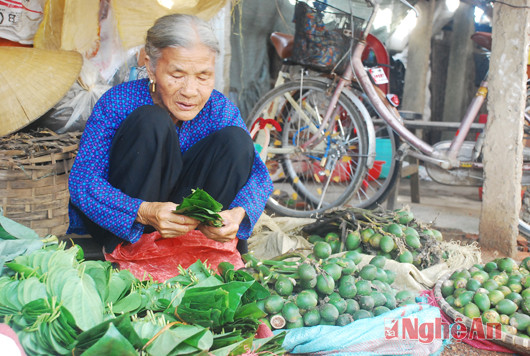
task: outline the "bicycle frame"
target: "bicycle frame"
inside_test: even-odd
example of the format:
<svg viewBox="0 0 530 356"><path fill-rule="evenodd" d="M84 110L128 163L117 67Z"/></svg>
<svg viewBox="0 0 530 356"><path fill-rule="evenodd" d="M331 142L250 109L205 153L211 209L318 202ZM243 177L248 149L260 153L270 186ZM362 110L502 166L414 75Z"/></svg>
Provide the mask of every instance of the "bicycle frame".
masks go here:
<svg viewBox="0 0 530 356"><path fill-rule="evenodd" d="M379 3L375 0L365 0L371 4L374 8L363 34L363 38L357 43L350 59L352 66L348 68L344 76L343 80L353 80L353 72L359 84L383 120L395 130L401 138L405 140L409 145L417 149L420 152L412 151L408 152L409 155L414 157L437 165L444 169L463 168L483 168L483 164L479 162L466 162L458 160L458 155L475 118L484 102L488 92L486 79L482 81L476 94L469 105L460 125L456 135L452 139L449 149L444 152L435 150L435 148L415 135L404 126L401 117L396 117L393 112L388 109L377 93L372 82L368 76L361 59L362 54L366 46L366 38L372 26L373 20L379 9ZM525 164L522 170L530 170L530 165Z"/></svg>
<svg viewBox="0 0 530 356"><path fill-rule="evenodd" d="M366 37L370 30L373 19L377 13L379 8L379 4L369 1L375 7L363 34L363 38L357 43L351 57L352 66L348 68L343 79L352 80L353 71L361 87L373 104L375 109L379 114L398 134L402 138L413 147L424 153L409 152L409 154L416 157L436 164L445 169L454 168L460 166L457 156L476 116L485 99L487 92L487 82L483 81L476 96L473 99L462 121L458 131L452 141L449 149L445 154L434 150L433 146L428 144L406 128L402 123L401 118L397 118L387 107L379 97L367 73L361 60L361 56L366 46Z"/></svg>
<svg viewBox="0 0 530 356"><path fill-rule="evenodd" d="M476 161L480 156L484 133L476 141L465 141L466 137L474 127L473 122L486 99L488 83L484 80L459 124L458 132L451 141L443 141L430 145L408 129L399 113L372 79L368 70L362 62L363 54L372 48L369 35L375 17L380 9L379 0L364 0L374 8L361 33L354 33L356 42L339 62L347 61L344 72L339 74L332 72L324 76L311 74L311 66L303 67L299 77L288 70L290 83L281 84L284 78L281 71L275 88L262 97L249 115L252 137L260 133L255 139L262 149L260 153L274 181L275 192L267 204L275 212L281 215L307 217L341 205L374 207L383 203L400 177L400 161L408 155L425 161L427 171L434 181L455 185L481 185L483 164ZM383 163L390 167L384 176L379 176ZM357 166L343 166L341 162L349 162L356 159ZM530 149L524 149L526 160L530 158ZM524 162L523 170L530 170L530 164ZM343 112L347 120L348 126L343 127ZM378 162L380 171L370 169ZM398 138L404 141L398 150L397 142ZM359 145L349 144L353 137ZM341 27L345 36L349 30ZM277 131L272 138L268 135L273 131ZM373 107L376 114L367 110ZM341 176L341 170L347 174ZM337 162L339 170L335 171Z"/></svg>
<svg viewBox="0 0 530 356"><path fill-rule="evenodd" d="M349 93L348 86L355 78L381 118L406 142L417 150L407 150L406 154L419 159L436 165L444 169L463 168L471 168L482 169L484 165L480 162L470 161L459 161L458 156L475 119L486 98L488 90L487 80L483 80L475 96L470 103L462 119L456 135L453 138L447 151L436 150L434 146L430 145L406 128L401 117L388 107L379 95L362 62L362 55L367 45L366 40L371 29L374 19L380 8L378 0L365 0L374 7L372 13L363 32L361 39L355 44L353 51L349 58L350 64L339 78L331 96L329 105L321 121L318 130L308 118L304 117L314 135L301 146L301 150L307 150L321 142L328 133L328 124L333 116L341 93ZM276 148L275 153L287 153L293 150ZM530 170L530 164L523 164L523 170ZM298 107L291 97L290 101L293 106ZM400 0L405 4L415 9L405 1Z"/></svg>
<svg viewBox="0 0 530 356"><path fill-rule="evenodd" d="M352 54L350 58L350 65L346 67L345 71L339 79L332 96L329 105L322 121L321 126L326 132L328 123L333 115L334 110L341 92L345 91L346 85L354 79L354 73L359 84L381 117L389 125L407 142L413 147L424 153L418 157L436 164L446 169L454 168L459 165L456 157L476 115L484 100L487 89L484 91L484 95L474 97L474 103L466 115L466 119L462 123L457 136L451 146L450 155L445 155L439 152L435 151L433 147L419 138L402 124L402 119L394 115L380 98L364 67L361 58L366 46L366 39L372 26L374 18L379 9L379 4L372 0L365 0L371 4L374 8L361 38L355 46ZM318 129L313 136L303 144L302 149L307 149L308 146L317 144L326 136ZM410 152L409 155L418 155L414 152ZM447 157L455 157L450 159Z"/></svg>

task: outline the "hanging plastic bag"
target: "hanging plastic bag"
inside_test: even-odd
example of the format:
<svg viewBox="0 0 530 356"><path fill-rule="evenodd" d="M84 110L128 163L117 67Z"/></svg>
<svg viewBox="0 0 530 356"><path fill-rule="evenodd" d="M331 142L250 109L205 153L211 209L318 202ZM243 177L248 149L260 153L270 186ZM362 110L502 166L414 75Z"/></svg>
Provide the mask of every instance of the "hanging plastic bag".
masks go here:
<svg viewBox="0 0 530 356"><path fill-rule="evenodd" d="M38 28L43 18L43 8L46 0L26 0L22 1L18 0L11 0L7 2L0 1L0 37L16 42L24 44L33 44L33 39Z"/></svg>
<svg viewBox="0 0 530 356"><path fill-rule="evenodd" d="M72 86L62 99L49 111L39 119L39 124L52 130L58 133L62 133L74 131L83 131L87 120L91 113L94 106L97 101L111 86L104 82L97 69L90 61L84 59L84 63L78 79Z"/></svg>
<svg viewBox="0 0 530 356"><path fill-rule="evenodd" d="M220 262L230 262L237 269L244 267L240 254L236 248L238 239L223 243L207 238L202 232L195 230L176 238L162 238L158 232L143 235L135 244L121 244L110 254L104 254L107 261L117 263L120 269L127 269L136 277L141 280L149 279L150 275L155 281L162 282L179 274L179 266L187 268L196 261L200 260L215 270Z"/></svg>

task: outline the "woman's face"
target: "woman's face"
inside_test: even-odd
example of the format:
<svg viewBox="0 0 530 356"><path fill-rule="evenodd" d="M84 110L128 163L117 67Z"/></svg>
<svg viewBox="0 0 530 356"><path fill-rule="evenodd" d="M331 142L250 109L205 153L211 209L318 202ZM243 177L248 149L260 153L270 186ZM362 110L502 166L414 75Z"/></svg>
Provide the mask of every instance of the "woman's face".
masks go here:
<svg viewBox="0 0 530 356"><path fill-rule="evenodd" d="M201 43L191 48L175 48L169 47L162 49L155 71L152 72L150 60L146 57L146 66L150 79L156 83L156 91L151 94L155 103L164 107L168 110L174 122L192 120L202 109L208 100L214 88L215 80L215 53L209 48Z"/></svg>

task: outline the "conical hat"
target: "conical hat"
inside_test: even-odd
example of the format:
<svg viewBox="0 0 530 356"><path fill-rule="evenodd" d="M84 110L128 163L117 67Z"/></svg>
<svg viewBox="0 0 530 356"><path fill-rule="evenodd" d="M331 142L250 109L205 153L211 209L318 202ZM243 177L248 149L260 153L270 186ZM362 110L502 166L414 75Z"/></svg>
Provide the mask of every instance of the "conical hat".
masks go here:
<svg viewBox="0 0 530 356"><path fill-rule="evenodd" d="M12 47L0 47L0 137L20 130L40 117L61 100L78 77L83 63L82 55L74 51L48 50L32 48Z"/></svg>

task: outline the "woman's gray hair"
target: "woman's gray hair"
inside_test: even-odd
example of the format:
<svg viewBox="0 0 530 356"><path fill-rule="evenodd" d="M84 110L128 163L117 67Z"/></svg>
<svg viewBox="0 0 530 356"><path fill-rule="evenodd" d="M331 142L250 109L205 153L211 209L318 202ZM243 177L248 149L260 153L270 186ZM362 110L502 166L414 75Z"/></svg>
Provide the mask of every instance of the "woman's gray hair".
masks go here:
<svg viewBox="0 0 530 356"><path fill-rule="evenodd" d="M220 53L219 43L210 25L205 21L193 15L181 14L172 14L158 18L155 23L147 32L145 50L151 61L153 70L156 66L157 62L161 55L161 50L168 47L179 48L177 47L191 48L198 43L201 43L209 48L217 55Z"/></svg>

